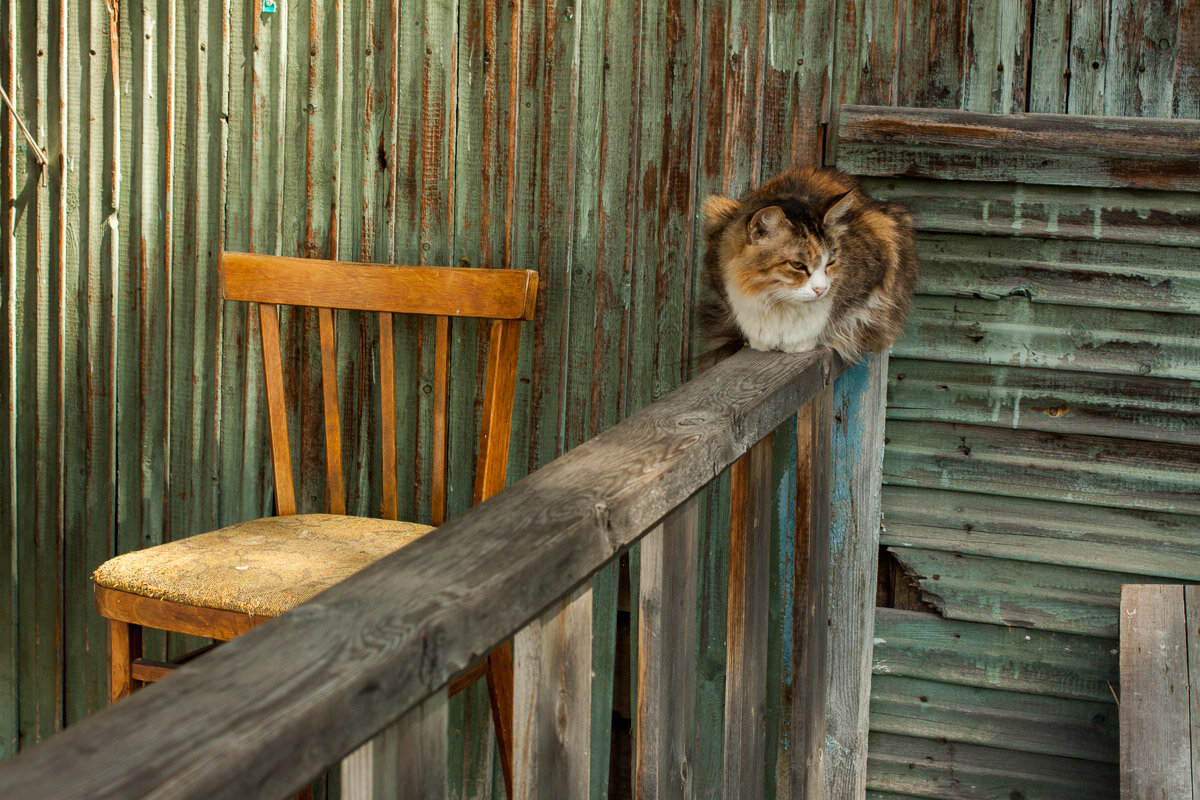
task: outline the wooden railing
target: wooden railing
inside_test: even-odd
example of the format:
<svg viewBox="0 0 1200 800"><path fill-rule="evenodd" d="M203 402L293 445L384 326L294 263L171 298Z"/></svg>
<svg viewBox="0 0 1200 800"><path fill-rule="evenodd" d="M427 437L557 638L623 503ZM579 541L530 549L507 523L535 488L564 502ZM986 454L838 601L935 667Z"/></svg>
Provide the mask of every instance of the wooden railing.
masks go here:
<svg viewBox="0 0 1200 800"><path fill-rule="evenodd" d="M0 766L0 796L13 798L282 797L343 758L343 797L444 797L448 683L503 640L515 637L515 794L523 799L588 797L592 654L591 576L641 539L635 774L640 797L692 797L698 789L692 776L694 699L697 503L693 496L733 464L723 782L725 798L758 798L763 792L771 487L769 436L779 424L796 417L800 470L807 470L796 505L807 536L796 544L795 679L785 785L792 797L861 798L865 793L866 725L877 547L886 358L871 357L845 370L826 351L798 356L744 351L423 538L283 616L190 663L172 675Z"/></svg>

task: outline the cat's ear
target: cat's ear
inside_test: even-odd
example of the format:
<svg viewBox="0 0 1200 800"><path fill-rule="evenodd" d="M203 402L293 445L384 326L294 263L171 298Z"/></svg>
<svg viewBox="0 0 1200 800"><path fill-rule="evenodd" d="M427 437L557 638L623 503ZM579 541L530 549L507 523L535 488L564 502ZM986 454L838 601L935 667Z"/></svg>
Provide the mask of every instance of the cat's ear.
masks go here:
<svg viewBox="0 0 1200 800"><path fill-rule="evenodd" d="M826 207L823 217L823 226L829 227L839 222L846 213L853 205L853 194L850 190L841 194L831 197L826 203Z"/></svg>
<svg viewBox="0 0 1200 800"><path fill-rule="evenodd" d="M769 237L787 225L785 214L781 208L773 205L762 209L755 213L748 223L748 231L751 242L756 243L765 238Z"/></svg>
<svg viewBox="0 0 1200 800"><path fill-rule="evenodd" d="M710 195L705 201L703 206L706 228L710 232L724 225L734 214L739 207L739 203L731 198L715 195Z"/></svg>

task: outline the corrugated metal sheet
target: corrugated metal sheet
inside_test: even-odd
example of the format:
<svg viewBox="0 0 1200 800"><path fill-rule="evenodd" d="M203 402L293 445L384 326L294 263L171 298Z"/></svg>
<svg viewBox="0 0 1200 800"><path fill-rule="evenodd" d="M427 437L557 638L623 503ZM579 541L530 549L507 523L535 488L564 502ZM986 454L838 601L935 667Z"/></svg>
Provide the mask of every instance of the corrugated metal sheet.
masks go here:
<svg viewBox="0 0 1200 800"><path fill-rule="evenodd" d="M539 327L526 342L511 474L517 477L661 394L685 375L694 326L697 201L710 191L736 191L792 162L834 157L833 109L843 102L1015 111L1200 118L1200 2L863 0L525 3L308 0L262 14L260 2L148 0L0 0L0 79L51 158L44 181L9 115L0 115L2 358L0 552L0 757L103 704L105 631L92 611L87 575L107 555L263 513L271 501L255 315L215 300L214 253L223 248L374 260L535 267L543 274ZM956 185L933 204L918 180L890 180L888 190L922 217L925 276L917 319L933 341L892 361L893 423L941 422L936 447L920 454L921 435L899 436L889 466L906 453L933 484L966 445L1002 464L1007 448L1055 443L1047 460L1099 454L1097 436L1119 442L1111 458L1089 474L1115 476L1148 453L1154 468L1129 470L1156 499L1141 509L1061 503L1076 487L1063 469L1042 498L1013 483L1001 508L948 485L889 485L884 496L892 545L1065 567L1197 579L1188 536L1171 505L1193 486L1171 459L1197 439L1195 348L1163 319L1190 326L1198 291L1173 254L1200 244L1192 198L1157 191ZM955 798L938 777L965 766L928 749L943 721L934 714L883 745L871 766L881 791ZM700 725L723 697L725 567L720 535L707 536L702 554ZM455 707L461 795L490 797L496 780L487 741L461 735L488 717L479 691ZM343 419L367 434L346 475L352 508L372 509L375 413L346 383ZM418 324L396 332L423 355L402 365L414 388L403 403L427 411L432 339ZM1097 353L1091 321L1113 310L1145 335L1140 347ZM411 511L428 472L428 430L405 433ZM1029 718L1082 727L1087 711L1037 705L1040 689L985 686L1033 703ZM313 319L290 319L289 369L310 368L316 356ZM345 373L372 369L363 355L371 330L342 323L338 336ZM478 332L468 325L454 335L453 376L470 378L480 369ZM470 445L451 442L450 510L470 498ZM1095 761L1079 749L1049 752L996 737L969 740L985 766L992 749ZM320 499L321 450L315 436L303 440L301 497ZM885 786L885 759L911 751L929 781ZM719 740L701 736L695 785L719 786ZM614 574L597 582L598 631L611 636ZM321 405L310 369L296 431L316 429ZM460 426L476 414L470 393L455 391L451 411ZM944 688L928 695L953 704L962 682L914 674ZM1000 674L1004 649L982 654L972 674ZM786 692L792 667L776 655L771 679ZM995 696L965 694L967 709L995 707ZM787 576L792 555L785 537L775 564ZM788 505L789 473L779 467L779 503ZM953 312L964 281L975 294ZM1103 692L1071 702L1105 704ZM706 513L722 516L719 493ZM1089 526L1070 525L1085 508Z"/></svg>

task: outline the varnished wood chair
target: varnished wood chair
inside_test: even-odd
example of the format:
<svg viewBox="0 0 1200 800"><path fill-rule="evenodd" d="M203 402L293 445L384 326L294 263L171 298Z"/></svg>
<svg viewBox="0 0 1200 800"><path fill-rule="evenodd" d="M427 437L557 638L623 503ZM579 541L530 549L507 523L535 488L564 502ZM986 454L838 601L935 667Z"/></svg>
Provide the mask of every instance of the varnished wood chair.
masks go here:
<svg viewBox="0 0 1200 800"><path fill-rule="evenodd" d="M146 627L227 641L282 613L432 529L425 525L397 521L394 349L392 313L436 315L432 522L439 525L445 517L449 317L488 318L491 323L473 500L476 504L505 487L521 322L533 318L538 276L532 271L386 266L223 252L219 265L222 298L259 304L277 514L117 557L103 564L94 575L96 608L109 621L111 700L115 702L140 685L160 679L189 657L170 663L149 661L142 654L142 629ZM346 517L332 308L378 312L382 422L382 519ZM329 514L296 514L277 304L318 308L326 441L326 495ZM512 795L512 656L507 644L451 684L453 694L486 673L505 781Z"/></svg>

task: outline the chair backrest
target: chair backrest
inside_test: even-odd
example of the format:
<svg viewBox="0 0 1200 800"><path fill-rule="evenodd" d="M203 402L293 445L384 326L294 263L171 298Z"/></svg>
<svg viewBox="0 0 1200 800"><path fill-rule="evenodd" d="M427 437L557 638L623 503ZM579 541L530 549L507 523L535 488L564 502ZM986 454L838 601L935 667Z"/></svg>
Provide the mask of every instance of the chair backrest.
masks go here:
<svg viewBox="0 0 1200 800"><path fill-rule="evenodd" d="M521 322L533 318L538 280L537 272L525 270L395 266L226 252L218 258L222 298L258 303L278 514L296 514L277 305L308 306L318 308L325 428L327 505L330 513L345 514L333 309L379 312L380 373L382 418L382 517L394 519L398 516L396 446L395 393L392 313L436 316L432 484L432 523L441 524L445 519L449 332L449 317L492 318L474 489L475 504L504 488L510 438Z"/></svg>

